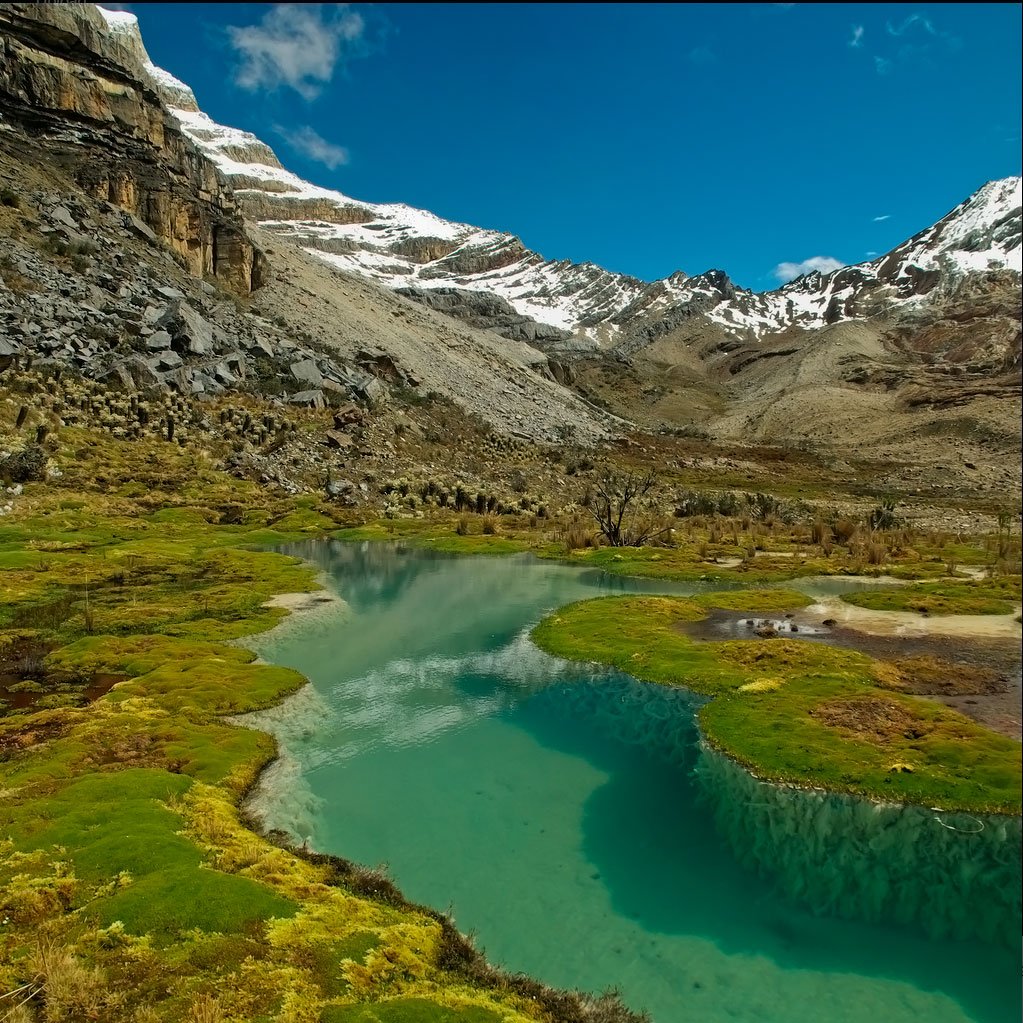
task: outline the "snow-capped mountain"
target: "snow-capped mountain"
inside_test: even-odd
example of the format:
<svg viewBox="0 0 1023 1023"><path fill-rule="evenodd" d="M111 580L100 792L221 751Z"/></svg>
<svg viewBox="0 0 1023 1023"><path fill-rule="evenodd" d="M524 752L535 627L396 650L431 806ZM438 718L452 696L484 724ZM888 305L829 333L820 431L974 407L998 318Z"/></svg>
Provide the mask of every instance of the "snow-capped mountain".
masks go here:
<svg viewBox="0 0 1023 1023"><path fill-rule="evenodd" d="M133 14L102 11L111 31L123 38L186 133L230 181L246 215L262 227L292 241L330 265L367 278L475 323L544 346L579 350L614 349L625 355L694 316L748 342L794 329L815 329L840 320L858 319L924 304L968 275L1000 269L1021 273L1021 186L1019 177L990 182L938 221L881 258L825 274L811 273L768 293L756 293L736 287L721 270L690 277L681 272L651 284L589 264L549 260L526 248L516 236L450 221L400 203L371 204L307 182L284 168L270 146L250 133L218 124L201 111L189 87L153 64L147 56Z"/></svg>

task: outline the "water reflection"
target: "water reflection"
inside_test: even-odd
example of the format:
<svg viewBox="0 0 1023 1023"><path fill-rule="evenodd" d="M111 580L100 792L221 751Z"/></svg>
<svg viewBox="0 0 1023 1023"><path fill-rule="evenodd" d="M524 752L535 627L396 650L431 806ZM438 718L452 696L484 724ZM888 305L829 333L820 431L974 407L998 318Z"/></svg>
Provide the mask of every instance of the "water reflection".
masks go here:
<svg viewBox="0 0 1023 1023"><path fill-rule="evenodd" d="M696 589L600 575L526 557L462 559L381 545L293 545L288 552L313 556L352 611L312 638L296 624L255 640L266 658L304 671L314 684L260 720L279 737L283 753L257 796L268 823L310 838L315 846L372 864L387 861L409 897L454 910L460 927L477 930L490 955L514 969L536 973L555 984L597 989L618 983L630 1004L649 1007L658 1021L808 1023L826 1018L858 1023L931 1021L1000 1023L1019 1014L1015 959L1005 948L933 939L875 913L875 922L838 919L862 894L879 861L895 858L886 891L902 886L916 857L931 857L922 876L933 879L944 854L930 831L913 836L886 817L818 819L807 810L815 797L770 787L781 802L761 812L754 804L770 801L719 770L698 746L693 717L702 700L686 692L640 684L618 673L550 658L528 642L528 628L550 609L580 598L614 592L692 592ZM956 896L957 878L932 890L968 915L978 898L1011 880L1005 872ZM1009 868L1019 857L1008 834L1002 850ZM986 853L973 866L978 875L992 870Z"/></svg>

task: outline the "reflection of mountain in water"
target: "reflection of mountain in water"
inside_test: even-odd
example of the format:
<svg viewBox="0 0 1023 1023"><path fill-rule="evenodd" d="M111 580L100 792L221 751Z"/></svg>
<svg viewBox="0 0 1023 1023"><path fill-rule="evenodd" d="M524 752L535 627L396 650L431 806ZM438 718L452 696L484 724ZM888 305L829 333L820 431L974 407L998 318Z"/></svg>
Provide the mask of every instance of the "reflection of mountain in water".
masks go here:
<svg viewBox="0 0 1023 1023"><path fill-rule="evenodd" d="M343 597L355 611L394 601L415 578L430 570L429 560L447 561L451 557L417 549L412 556L405 558L411 549L402 543L356 542L333 541L315 543L299 542L277 548L282 552L314 563L334 578Z"/></svg>

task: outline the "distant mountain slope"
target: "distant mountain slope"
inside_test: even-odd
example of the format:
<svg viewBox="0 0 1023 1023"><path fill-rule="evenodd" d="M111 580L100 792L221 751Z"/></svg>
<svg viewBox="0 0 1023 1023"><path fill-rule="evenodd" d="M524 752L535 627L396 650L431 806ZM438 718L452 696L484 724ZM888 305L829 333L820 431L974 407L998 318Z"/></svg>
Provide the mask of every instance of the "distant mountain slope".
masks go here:
<svg viewBox="0 0 1023 1023"><path fill-rule="evenodd" d="M449 221L401 203L372 204L309 183L284 168L270 146L250 133L218 124L201 111L189 87L148 61L132 14L104 11L112 32L137 53L182 128L228 177L247 215L266 229L294 241L333 266L357 274L511 337L576 351L617 348L627 355L682 319L698 317L747 342L794 328L813 329L842 320L870 318L898 306L919 306L932 291L973 273L1007 269L1021 273L1020 178L989 182L937 222L878 259L827 274L813 273L762 295L736 287L720 269L691 277L681 272L649 284L592 264L548 260L526 248L514 235ZM480 303L480 292L508 305Z"/></svg>
<svg viewBox="0 0 1023 1023"><path fill-rule="evenodd" d="M1018 472L1020 332L1020 179L991 182L934 224L877 260L824 275L811 274L764 295L738 289L721 270L645 283L595 266L545 260L510 235L455 223L402 204L369 204L307 183L285 169L269 146L251 134L216 124L200 111L188 86L151 64L132 15L83 5L1 5L0 173L21 185L42 244L97 249L58 281L46 257L12 236L0 245L27 286L0 294L0 333L10 359L24 355L74 365L90 376L134 377L136 384L208 395L238 387L261 387L287 401L382 397L389 386L417 380L506 431L533 437L597 438L636 425L721 438L855 448L885 444L906 464L937 449L930 438L953 436ZM180 300L160 292L170 282L212 331L212 337L165 352L166 333L142 315ZM224 362L241 352L260 369L248 377ZM219 301L214 282L245 298L239 307Z"/></svg>

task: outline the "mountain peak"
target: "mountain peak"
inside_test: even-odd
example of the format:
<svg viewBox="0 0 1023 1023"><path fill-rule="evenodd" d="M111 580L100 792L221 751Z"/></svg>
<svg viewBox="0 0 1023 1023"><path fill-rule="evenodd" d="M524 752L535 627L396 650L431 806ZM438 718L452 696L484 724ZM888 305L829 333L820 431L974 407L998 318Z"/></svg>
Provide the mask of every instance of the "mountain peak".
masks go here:
<svg viewBox="0 0 1023 1023"><path fill-rule="evenodd" d="M151 60L143 42L137 17L131 12L97 7L105 21L109 33L126 49L131 53L137 66L149 78L157 92L168 106L172 106L182 110L197 111L198 105L192 89L168 72L156 66Z"/></svg>
<svg viewBox="0 0 1023 1023"><path fill-rule="evenodd" d="M248 217L266 229L287 238L334 267L412 295L435 289L470 296L487 293L509 304L516 314L539 326L544 337L571 336L573 345L609 348L623 340L630 321L699 315L747 341L795 328L814 329L889 302L920 302L936 285L938 278L1008 269L1020 273L1020 177L990 181L936 222L879 259L826 273L812 272L773 291L757 294L735 287L724 271L713 269L691 278L680 270L651 285L587 262L551 261L525 247L515 235L448 220L404 203L368 203L306 181L285 168L271 147L252 133L216 123L201 111L190 88L149 61L134 14L100 9L110 32L130 52L187 134L230 181Z"/></svg>

